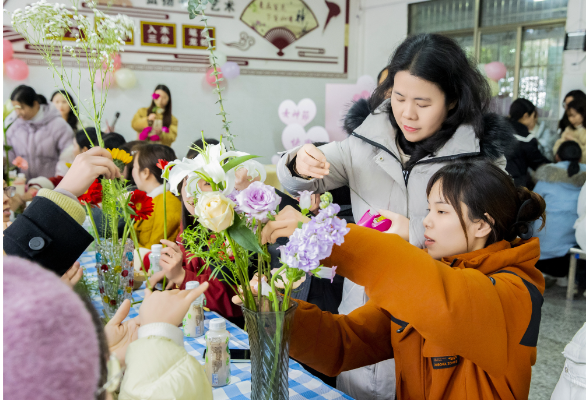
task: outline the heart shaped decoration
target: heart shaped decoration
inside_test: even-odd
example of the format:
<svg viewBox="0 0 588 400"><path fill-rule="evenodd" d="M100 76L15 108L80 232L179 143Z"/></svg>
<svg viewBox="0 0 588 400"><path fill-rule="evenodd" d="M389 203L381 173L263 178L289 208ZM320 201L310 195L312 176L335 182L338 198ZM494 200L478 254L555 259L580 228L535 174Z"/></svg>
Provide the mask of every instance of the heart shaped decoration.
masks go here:
<svg viewBox="0 0 588 400"><path fill-rule="evenodd" d="M308 98L306 98L301 100L297 105L291 100L286 100L281 103L278 110L281 121L286 125L297 124L303 127L313 120L316 115L317 110L314 101Z"/></svg>
<svg viewBox="0 0 588 400"><path fill-rule="evenodd" d="M328 142L330 141L328 133L323 127L315 126L306 131L300 124L292 124L285 127L282 133L282 142L286 150L288 150L308 143L323 142Z"/></svg>

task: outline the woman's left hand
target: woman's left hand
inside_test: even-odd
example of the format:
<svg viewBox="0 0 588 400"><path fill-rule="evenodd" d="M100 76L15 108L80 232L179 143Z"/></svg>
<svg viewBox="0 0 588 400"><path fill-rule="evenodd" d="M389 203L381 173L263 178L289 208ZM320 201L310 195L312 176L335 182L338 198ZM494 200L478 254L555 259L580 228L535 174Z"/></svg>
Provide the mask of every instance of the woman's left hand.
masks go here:
<svg viewBox="0 0 588 400"><path fill-rule="evenodd" d="M123 320L127 317L131 307L130 300L126 299L120 306L116 313L104 328L105 334L110 352L115 354L121 363L124 364L126 352L129 344L136 340L138 336L138 330L140 326L139 316L123 323Z"/></svg>
<svg viewBox="0 0 588 400"><path fill-rule="evenodd" d="M80 265L80 264L77 260L73 265L60 279L69 286L73 288L81 278L83 274L83 270Z"/></svg>
<svg viewBox="0 0 588 400"><path fill-rule="evenodd" d="M398 234L402 238L407 241L409 241L410 220L402 215L386 210L378 210L378 213L382 216L392 221L392 224L389 230L384 233L391 233Z"/></svg>
<svg viewBox="0 0 588 400"><path fill-rule="evenodd" d="M262 231L261 239L262 244L273 243L280 237L289 237L298 227L299 222L305 223L311 220L290 206L287 206L275 216L275 221L269 221Z"/></svg>

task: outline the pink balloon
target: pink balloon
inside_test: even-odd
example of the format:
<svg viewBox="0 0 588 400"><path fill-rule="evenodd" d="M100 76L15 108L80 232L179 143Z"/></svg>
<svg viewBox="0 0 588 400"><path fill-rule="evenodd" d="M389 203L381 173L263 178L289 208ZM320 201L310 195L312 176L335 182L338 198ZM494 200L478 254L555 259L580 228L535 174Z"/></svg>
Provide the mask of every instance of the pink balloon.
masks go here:
<svg viewBox="0 0 588 400"><path fill-rule="evenodd" d="M9 40L3 39L3 61L6 62L12 59L13 55L13 48L11 43Z"/></svg>
<svg viewBox="0 0 588 400"><path fill-rule="evenodd" d="M101 69L100 71L97 71L95 78L95 85L100 89L102 89L113 86L115 82L115 79L114 74L109 71L105 71ZM102 83L102 82L104 76L104 83Z"/></svg>
<svg viewBox="0 0 588 400"><path fill-rule="evenodd" d="M29 74L29 69L27 64L23 60L17 59L12 59L4 63L5 67L6 74L10 79L18 81L23 80L27 78Z"/></svg>
<svg viewBox="0 0 588 400"><path fill-rule="evenodd" d="M214 74L214 70L213 68L209 68L206 72L205 77L206 82L211 86L216 86L215 82L216 78ZM218 79L222 78L223 76L220 68L217 68L217 72L219 72Z"/></svg>
<svg viewBox="0 0 588 400"><path fill-rule="evenodd" d="M484 69L488 78L496 82L497 82L501 79L505 78L507 73L507 68L502 62L497 61L485 64Z"/></svg>
<svg viewBox="0 0 588 400"><path fill-rule="evenodd" d="M121 63L121 58L120 54L116 54L114 57L113 62L115 71L121 68L122 62Z"/></svg>

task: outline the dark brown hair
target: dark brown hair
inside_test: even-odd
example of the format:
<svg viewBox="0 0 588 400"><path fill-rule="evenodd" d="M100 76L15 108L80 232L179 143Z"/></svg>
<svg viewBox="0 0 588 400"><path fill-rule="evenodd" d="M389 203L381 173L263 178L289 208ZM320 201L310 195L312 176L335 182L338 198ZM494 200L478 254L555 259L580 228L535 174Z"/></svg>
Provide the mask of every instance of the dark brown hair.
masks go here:
<svg viewBox="0 0 588 400"><path fill-rule="evenodd" d="M170 162L174 161L176 158L175 152L170 147L159 144L145 144L136 148L137 153L133 156L138 158L138 163L141 171L147 168L157 179L160 184L163 184L162 171L157 165L160 159Z"/></svg>
<svg viewBox="0 0 588 400"><path fill-rule="evenodd" d="M545 212L546 204L542 197L524 187L515 187L512 178L491 162L487 160L455 162L442 168L433 175L429 181L426 192L428 197L435 183L440 180L442 197L456 210L467 241L466 223L463 219L461 203L465 204L468 209L468 218L472 221L482 220L489 224L492 231L486 242L486 246L502 240L513 241L517 236L524 235L531 229L535 220L542 218L541 230L545 224ZM528 199L530 201L522 206Z"/></svg>
<svg viewBox="0 0 588 400"><path fill-rule="evenodd" d="M582 124L585 129L586 125L586 107L585 100L578 99L574 99L573 101L568 104L568 107L566 111L566 117L568 114L569 110L573 109L574 110L583 117L583 121ZM571 122L568 126L575 130L576 128L577 127L571 125Z"/></svg>
<svg viewBox="0 0 588 400"><path fill-rule="evenodd" d="M484 127L483 116L489 107L491 96L490 87L485 78L478 69L475 62L467 56L465 52L454 39L442 35L427 33L408 37L397 47L387 67L388 73L387 77L375 90L369 100L370 110L375 110L385 100L390 98L396 73L407 70L411 75L435 84L444 94L447 107L455 103L438 131L430 137L417 142L409 142L399 128L391 109L387 110L391 124L398 131L398 143L404 153L411 156L405 168L410 170L414 164L426 156L442 148L453 135L461 124L470 124L475 132L477 138L482 139L484 135Z"/></svg>
<svg viewBox="0 0 588 400"><path fill-rule="evenodd" d="M166 85L160 84L154 89L153 93L158 90L162 90L168 95L169 99L164 111L162 121L162 125L169 128L172 122L172 100L171 93L169 89ZM147 112L148 115L154 112L153 110L156 106L153 98Z"/></svg>

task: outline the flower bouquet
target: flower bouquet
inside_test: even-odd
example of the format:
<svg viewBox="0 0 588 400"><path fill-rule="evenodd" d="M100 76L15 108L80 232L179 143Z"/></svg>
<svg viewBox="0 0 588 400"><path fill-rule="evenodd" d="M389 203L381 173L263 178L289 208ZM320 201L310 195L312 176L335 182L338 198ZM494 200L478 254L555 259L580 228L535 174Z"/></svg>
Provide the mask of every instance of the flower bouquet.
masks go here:
<svg viewBox="0 0 588 400"><path fill-rule="evenodd" d="M279 209L281 197L277 195L274 188L264 184L265 171L263 166L246 153L226 150L221 138L220 145L207 145L204 140L204 148L194 148L200 153L193 159L176 160L164 166L162 176L169 181L174 192L185 179L186 192L194 199L195 214L199 223L183 232L183 237L186 249L194 257L199 257L207 261L203 268L212 268L212 279L218 279L232 286L242 302L252 353L252 399L288 399L288 363L289 339L292 321L297 304L289 299L293 288L308 273L320 277L334 277L335 268L322 268L320 261L330 255L333 245L343 243L343 237L348 231L345 222L336 218L339 208L328 193L323 195L319 214L308 223L299 227L290 238L290 243L280 248L282 265L277 271L269 271L270 258L266 245L261 245L261 231L268 221L273 220ZM235 172L244 167L253 182L243 191L235 190ZM256 272L258 285L257 290L252 289L250 279ZM210 185L211 191L203 191L202 180Z"/></svg>

